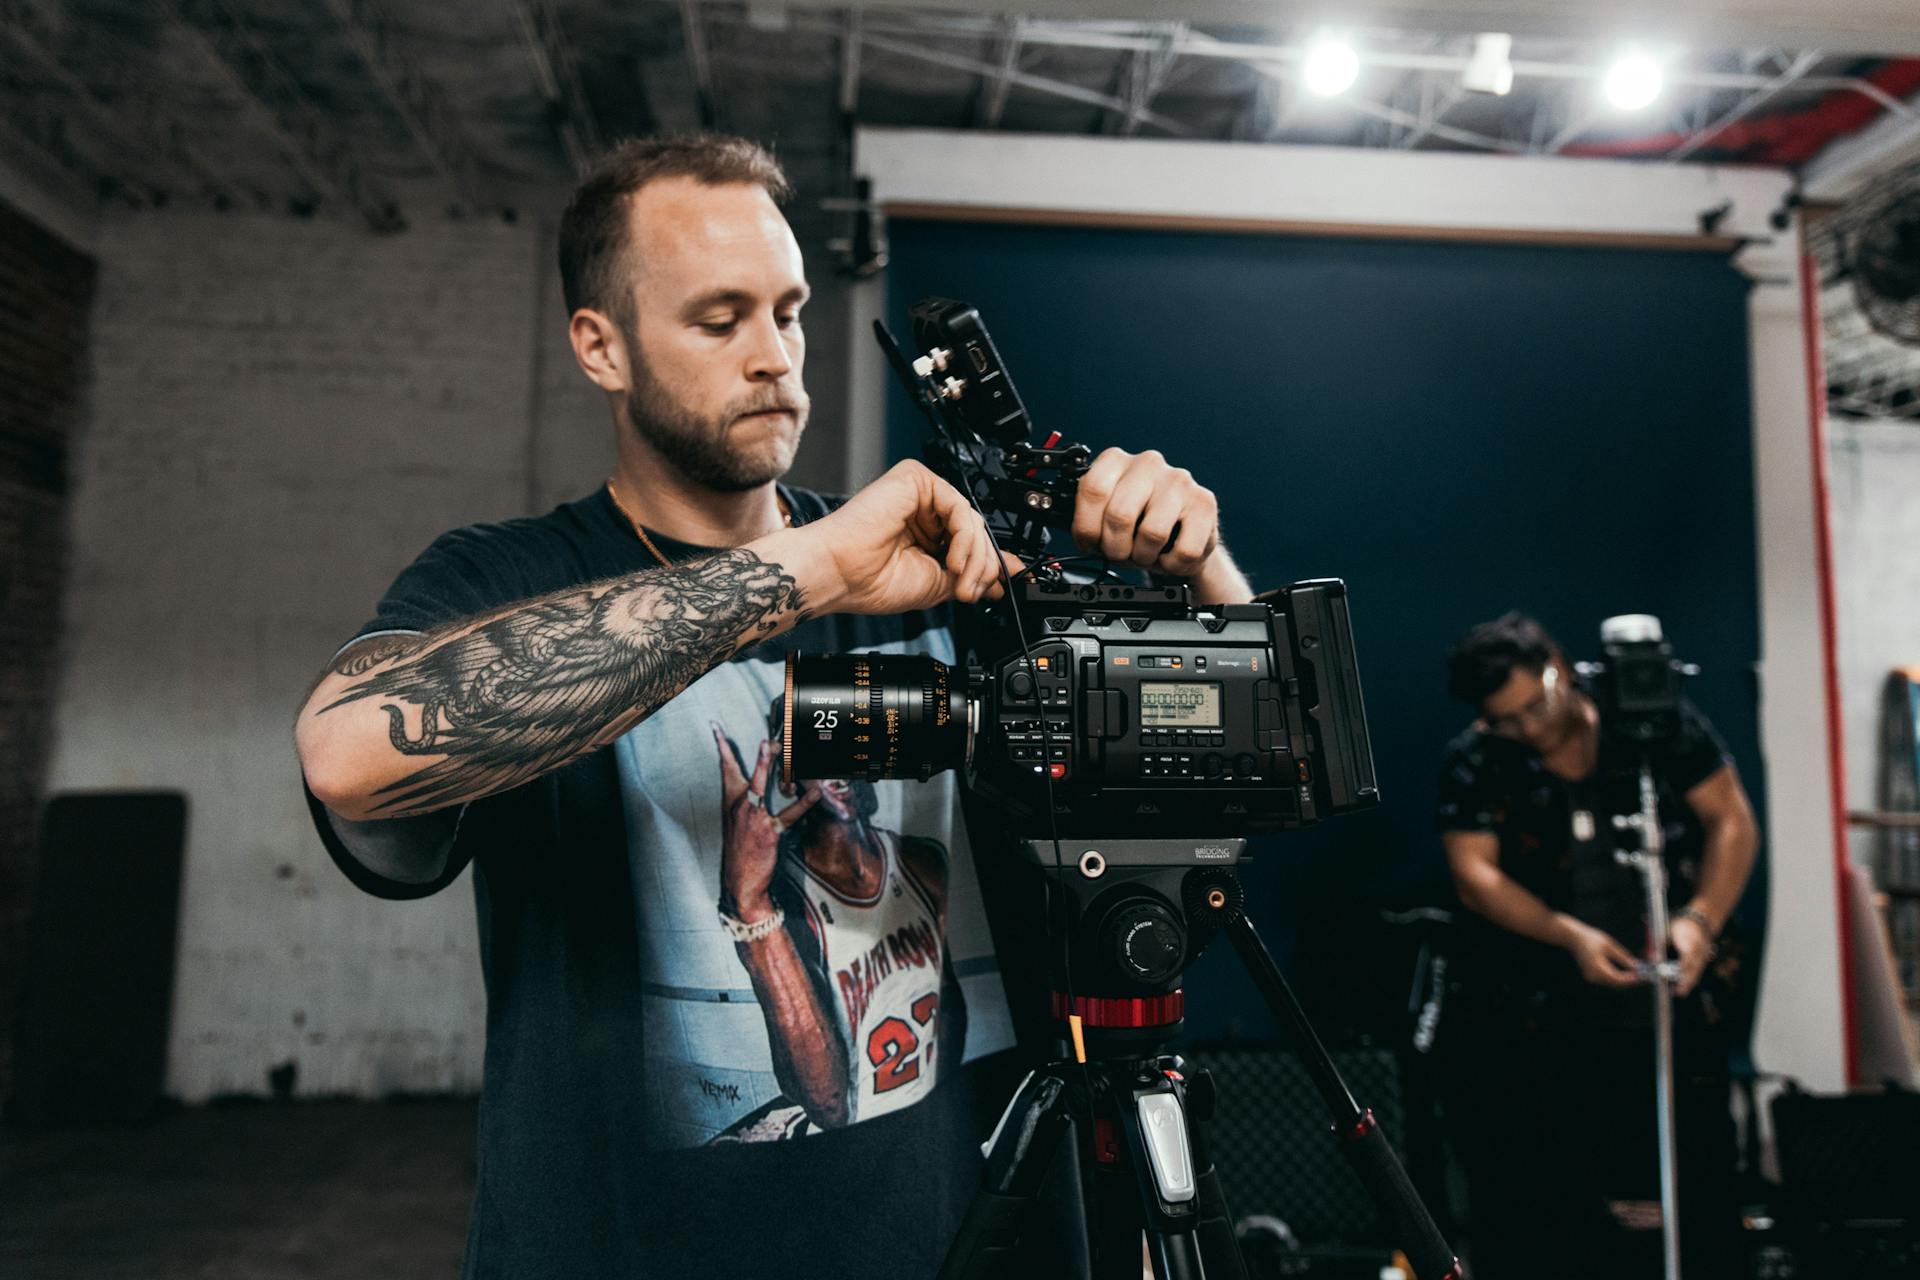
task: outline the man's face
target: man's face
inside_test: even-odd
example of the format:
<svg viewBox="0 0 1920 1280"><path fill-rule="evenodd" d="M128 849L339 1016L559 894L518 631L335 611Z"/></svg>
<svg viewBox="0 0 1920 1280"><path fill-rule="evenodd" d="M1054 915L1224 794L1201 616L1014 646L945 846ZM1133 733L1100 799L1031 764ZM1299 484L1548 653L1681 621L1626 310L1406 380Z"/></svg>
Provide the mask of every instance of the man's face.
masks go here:
<svg viewBox="0 0 1920 1280"><path fill-rule="evenodd" d="M810 408L801 380L805 351L799 313L808 296L801 255L785 219L763 188L748 184L706 185L684 177L649 183L629 201L632 323L622 328L633 371L625 412L631 427L687 478L717 491L749 490L784 475L792 463Z"/></svg>
<svg viewBox="0 0 1920 1280"><path fill-rule="evenodd" d="M1565 744L1579 726L1581 719L1571 680L1557 658L1540 673L1516 666L1503 686L1482 702L1483 719L1491 732L1518 741L1544 755Z"/></svg>

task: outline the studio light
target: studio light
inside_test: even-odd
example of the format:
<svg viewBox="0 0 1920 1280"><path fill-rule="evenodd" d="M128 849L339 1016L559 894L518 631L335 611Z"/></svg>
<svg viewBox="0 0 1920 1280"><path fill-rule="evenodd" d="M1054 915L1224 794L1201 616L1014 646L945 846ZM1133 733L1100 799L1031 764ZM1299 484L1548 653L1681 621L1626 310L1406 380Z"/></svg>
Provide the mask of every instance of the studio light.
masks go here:
<svg viewBox="0 0 1920 1280"><path fill-rule="evenodd" d="M1603 93L1609 104L1621 111L1637 111L1649 105L1660 96L1664 85L1664 74L1660 63L1644 52L1630 51L1620 56L1607 71L1603 83Z"/></svg>
<svg viewBox="0 0 1920 1280"><path fill-rule="evenodd" d="M1467 67L1462 72L1461 87L1470 92L1499 96L1506 96L1512 88L1514 76L1511 60L1512 36L1504 33L1483 33L1476 36Z"/></svg>
<svg viewBox="0 0 1920 1280"><path fill-rule="evenodd" d="M1322 37L1309 46L1303 62L1303 80L1308 91L1318 96L1331 97L1344 92L1355 83L1359 69L1358 55L1349 43L1330 37Z"/></svg>

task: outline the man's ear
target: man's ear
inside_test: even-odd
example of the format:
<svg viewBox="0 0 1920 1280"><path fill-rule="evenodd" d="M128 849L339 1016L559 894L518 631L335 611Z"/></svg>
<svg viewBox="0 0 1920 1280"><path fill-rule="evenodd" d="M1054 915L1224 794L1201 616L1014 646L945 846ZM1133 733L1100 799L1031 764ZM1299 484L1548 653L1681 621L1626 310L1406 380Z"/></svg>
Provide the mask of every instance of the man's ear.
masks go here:
<svg viewBox="0 0 1920 1280"><path fill-rule="evenodd" d="M605 313L589 308L581 308L573 313L569 326L569 340L579 365L588 378L603 390L610 392L625 392L631 389L631 363L624 337L619 327Z"/></svg>

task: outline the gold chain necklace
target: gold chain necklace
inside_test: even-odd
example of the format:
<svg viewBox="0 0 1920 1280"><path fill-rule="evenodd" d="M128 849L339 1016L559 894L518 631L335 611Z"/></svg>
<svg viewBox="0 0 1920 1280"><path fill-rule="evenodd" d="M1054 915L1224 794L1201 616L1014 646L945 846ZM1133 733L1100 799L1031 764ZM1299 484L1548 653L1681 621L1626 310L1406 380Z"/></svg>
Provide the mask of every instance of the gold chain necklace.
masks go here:
<svg viewBox="0 0 1920 1280"><path fill-rule="evenodd" d="M672 563L660 550L620 495L611 477L606 481L606 489L615 506L627 520L641 542L662 567L671 567ZM776 499L784 527L792 527L792 512L785 497L776 490Z"/></svg>

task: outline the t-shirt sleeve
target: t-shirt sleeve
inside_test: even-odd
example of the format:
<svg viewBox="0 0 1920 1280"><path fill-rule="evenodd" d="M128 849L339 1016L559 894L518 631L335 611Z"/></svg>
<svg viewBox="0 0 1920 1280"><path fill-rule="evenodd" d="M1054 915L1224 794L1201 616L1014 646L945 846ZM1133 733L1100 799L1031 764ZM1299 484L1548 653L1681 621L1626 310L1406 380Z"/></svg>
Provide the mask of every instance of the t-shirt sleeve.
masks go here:
<svg viewBox="0 0 1920 1280"><path fill-rule="evenodd" d="M315 828L330 857L354 885L378 897L408 900L433 894L454 881L472 856L458 838L468 806L462 805L411 817L352 822L329 810L307 788L306 797ZM477 530L458 530L441 537L401 572L380 601L373 616L342 649L372 635L416 634L475 615L527 594L515 579L515 561L497 541L489 555L489 539Z"/></svg>
<svg viewBox="0 0 1920 1280"><path fill-rule="evenodd" d="M1496 824L1490 803L1484 759L1467 744L1456 743L1449 748L1440 773L1436 811L1436 826L1439 831L1488 832L1495 830Z"/></svg>
<svg viewBox="0 0 1920 1280"><path fill-rule="evenodd" d="M1682 795L1710 777L1722 767L1732 763L1732 757L1724 741L1707 718L1690 702L1683 699L1678 732L1665 746L1662 763L1667 782Z"/></svg>

